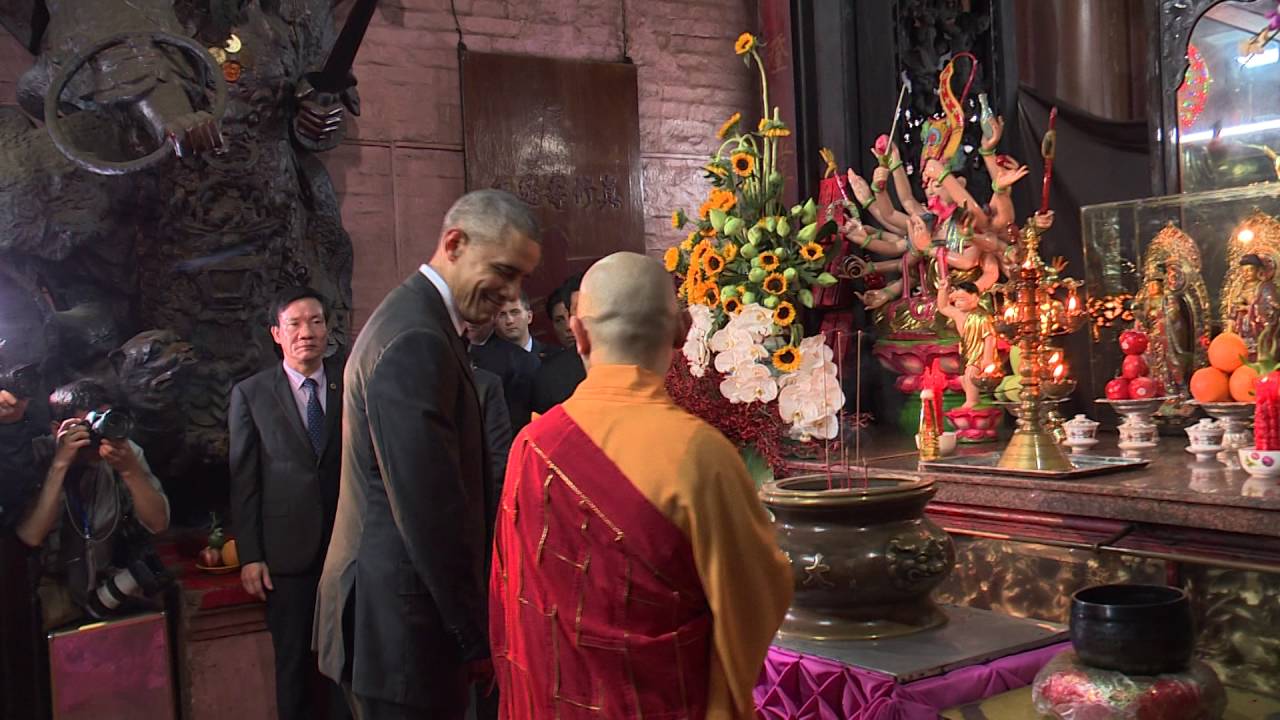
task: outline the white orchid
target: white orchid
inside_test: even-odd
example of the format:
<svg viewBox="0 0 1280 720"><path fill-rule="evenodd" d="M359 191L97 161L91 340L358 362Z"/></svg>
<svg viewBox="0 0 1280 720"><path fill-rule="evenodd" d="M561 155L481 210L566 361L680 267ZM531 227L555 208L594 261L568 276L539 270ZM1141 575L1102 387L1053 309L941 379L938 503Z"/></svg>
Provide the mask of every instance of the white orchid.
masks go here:
<svg viewBox="0 0 1280 720"><path fill-rule="evenodd" d="M778 389L773 377L766 367L758 363L750 363L739 367L733 374L727 376L720 385L720 391L731 403L746 403L757 401L766 403L771 402L778 397Z"/></svg>
<svg viewBox="0 0 1280 720"><path fill-rule="evenodd" d="M768 357L768 351L761 345L744 342L737 345L716 355L714 365L716 370L724 374L737 374L745 368L758 367L767 374L768 370L763 366L759 365L758 361Z"/></svg>

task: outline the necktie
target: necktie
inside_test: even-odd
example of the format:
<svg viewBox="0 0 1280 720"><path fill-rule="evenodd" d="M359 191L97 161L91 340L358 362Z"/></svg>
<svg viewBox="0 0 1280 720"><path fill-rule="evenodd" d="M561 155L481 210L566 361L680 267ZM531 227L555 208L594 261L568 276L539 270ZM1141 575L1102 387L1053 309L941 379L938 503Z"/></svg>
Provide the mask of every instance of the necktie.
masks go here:
<svg viewBox="0 0 1280 720"><path fill-rule="evenodd" d="M306 378L301 386L307 394L306 415L306 427L309 438L317 455L321 453L323 438L324 414L317 392L318 385L314 379Z"/></svg>

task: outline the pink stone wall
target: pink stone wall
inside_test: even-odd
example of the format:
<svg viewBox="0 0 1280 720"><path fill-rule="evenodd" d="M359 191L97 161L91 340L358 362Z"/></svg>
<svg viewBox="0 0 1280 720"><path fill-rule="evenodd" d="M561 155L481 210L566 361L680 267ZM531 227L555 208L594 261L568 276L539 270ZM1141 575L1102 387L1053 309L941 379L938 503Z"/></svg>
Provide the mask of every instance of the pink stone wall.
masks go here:
<svg viewBox="0 0 1280 720"><path fill-rule="evenodd" d="M613 0L454 0L465 44L472 50L619 62L626 33L627 52L638 67L646 246L654 253L677 241L667 219L675 206L697 207L706 188L698 167L714 148L716 127L735 110L756 117L756 78L731 50L738 33L755 27L755 0L624 0ZM356 64L364 114L354 122L345 144L324 157L341 199L344 221L355 244L354 299L358 326L388 290L426 259L434 245L443 213L464 187L462 135L456 28L448 0L402 0L381 3ZM12 82L29 63L29 56L6 35L0 32L0 103L13 101Z"/></svg>

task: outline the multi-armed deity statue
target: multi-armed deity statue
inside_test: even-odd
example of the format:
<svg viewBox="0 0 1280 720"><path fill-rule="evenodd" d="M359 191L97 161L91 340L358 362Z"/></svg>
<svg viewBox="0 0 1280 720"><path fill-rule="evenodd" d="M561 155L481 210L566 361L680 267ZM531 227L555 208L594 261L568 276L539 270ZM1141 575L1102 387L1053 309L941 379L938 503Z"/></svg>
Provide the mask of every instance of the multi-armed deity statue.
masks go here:
<svg viewBox="0 0 1280 720"><path fill-rule="evenodd" d="M267 299L284 286L307 284L333 299L332 337L339 347L347 342L352 254L329 177L314 153L337 145L346 111L359 112L347 70L362 32L344 47L337 39L331 0L286 0L268 3L233 0L40 0L0 7L0 22L37 56L34 65L21 79L18 99L24 111L0 110L0 283L35 298L39 311L0 315L0 377L22 368L45 367L46 383L93 374L117 386L139 414L166 415L163 432L141 439L154 466L180 502L192 487L211 486L199 498L206 503L225 491L226 401L232 383L274 360L262 312ZM25 333L49 333L52 350L11 341Z"/></svg>
<svg viewBox="0 0 1280 720"><path fill-rule="evenodd" d="M980 98L982 138L978 151L993 182L990 204L985 207L976 202L959 170L963 163L964 100L969 86L957 97L951 86L957 59L973 57L963 53L950 61L939 76L939 96L943 112L925 123L919 169L924 201L918 200L897 147L890 137L883 135L872 150L879 162L869 183L850 170L847 177L858 206L870 214L880 228L863 225L856 214L844 226L845 238L877 259L851 257L844 263L847 275L854 278L875 275L894 278L860 295L867 307L875 311L880 334L875 353L888 368L899 373L897 389L910 394L918 389L920 375L936 359L951 378L951 388L965 391L964 411L979 404L979 392L972 379L999 366L990 319L1000 306L1001 278L1009 278L1020 260L1017 256L1019 234L1009 188L1027 175L1027 168L1012 158L998 153L1004 123L987 108L985 96ZM1033 218L1039 231L1048 230L1053 216L1047 209ZM965 439L991 439L995 433L974 433ZM892 180L899 205L893 203L887 186Z"/></svg>

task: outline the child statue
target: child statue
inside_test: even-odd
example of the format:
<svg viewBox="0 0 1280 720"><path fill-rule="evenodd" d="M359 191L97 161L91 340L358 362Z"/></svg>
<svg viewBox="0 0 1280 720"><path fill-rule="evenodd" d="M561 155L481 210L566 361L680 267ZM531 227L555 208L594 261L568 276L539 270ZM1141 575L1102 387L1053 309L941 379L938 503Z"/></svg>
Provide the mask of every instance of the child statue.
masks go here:
<svg viewBox="0 0 1280 720"><path fill-rule="evenodd" d="M967 409L975 407L980 402L980 394L975 379L987 367L997 362L997 341L991 313L980 305L980 295L977 286L971 282L962 282L952 288L944 274L938 290L937 301L937 310L953 324L960 338L961 352L965 365L961 381L966 400L961 407Z"/></svg>

